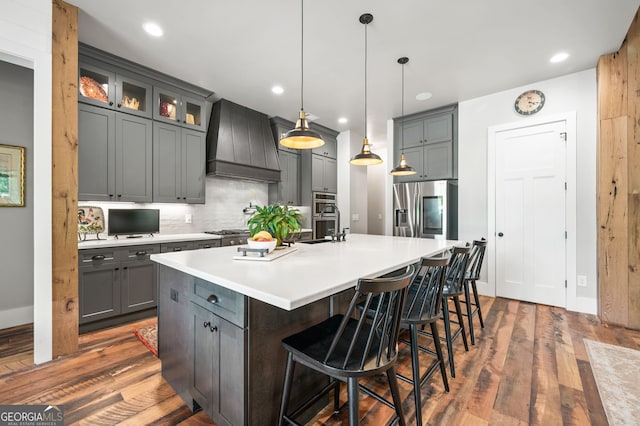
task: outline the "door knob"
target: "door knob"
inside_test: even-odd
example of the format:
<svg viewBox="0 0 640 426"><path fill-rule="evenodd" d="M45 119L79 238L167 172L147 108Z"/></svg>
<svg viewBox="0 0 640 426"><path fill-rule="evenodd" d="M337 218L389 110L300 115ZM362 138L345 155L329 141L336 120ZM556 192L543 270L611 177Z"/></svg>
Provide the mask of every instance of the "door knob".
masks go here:
<svg viewBox="0 0 640 426"><path fill-rule="evenodd" d="M502 237L505 235L501 232L499 232L498 235L498 237Z"/></svg>

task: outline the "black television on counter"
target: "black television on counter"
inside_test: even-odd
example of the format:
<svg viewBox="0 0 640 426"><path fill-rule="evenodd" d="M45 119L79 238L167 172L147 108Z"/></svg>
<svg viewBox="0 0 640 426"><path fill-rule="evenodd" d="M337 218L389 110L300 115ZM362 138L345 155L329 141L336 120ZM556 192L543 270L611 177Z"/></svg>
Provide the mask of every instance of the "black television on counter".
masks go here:
<svg viewBox="0 0 640 426"><path fill-rule="evenodd" d="M108 209L108 235L117 237L121 235L131 238L140 237L143 235L152 235L159 232L159 209Z"/></svg>

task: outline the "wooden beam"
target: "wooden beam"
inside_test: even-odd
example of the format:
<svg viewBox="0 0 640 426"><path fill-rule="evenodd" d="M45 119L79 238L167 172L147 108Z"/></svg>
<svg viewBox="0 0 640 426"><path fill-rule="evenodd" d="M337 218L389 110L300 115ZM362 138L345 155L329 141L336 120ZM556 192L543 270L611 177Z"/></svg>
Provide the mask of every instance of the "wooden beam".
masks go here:
<svg viewBox="0 0 640 426"><path fill-rule="evenodd" d="M628 279L629 311L628 326L640 330L640 183L640 39L640 21L637 13L627 34L626 43L628 70L628 119L627 158L628 168L627 172L628 190L628 246L629 252L628 263Z"/></svg>
<svg viewBox="0 0 640 426"><path fill-rule="evenodd" d="M61 0L52 0L52 160L52 240L53 244L52 267L52 338L53 344L52 353L54 358L76 352L78 348L78 295L77 222L77 195L78 191L77 174L77 131L78 127L77 104L78 33L77 29L78 11L76 7L68 4Z"/></svg>

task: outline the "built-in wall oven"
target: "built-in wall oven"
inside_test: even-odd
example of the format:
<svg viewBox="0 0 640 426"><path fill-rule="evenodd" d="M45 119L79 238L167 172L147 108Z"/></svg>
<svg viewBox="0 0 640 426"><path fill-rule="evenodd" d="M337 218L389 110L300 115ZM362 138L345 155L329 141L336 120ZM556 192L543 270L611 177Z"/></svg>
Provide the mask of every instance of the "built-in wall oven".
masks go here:
<svg viewBox="0 0 640 426"><path fill-rule="evenodd" d="M337 202L337 197L335 193L317 192L313 192L312 209L312 221L313 239L320 239L338 232L338 216L336 204Z"/></svg>

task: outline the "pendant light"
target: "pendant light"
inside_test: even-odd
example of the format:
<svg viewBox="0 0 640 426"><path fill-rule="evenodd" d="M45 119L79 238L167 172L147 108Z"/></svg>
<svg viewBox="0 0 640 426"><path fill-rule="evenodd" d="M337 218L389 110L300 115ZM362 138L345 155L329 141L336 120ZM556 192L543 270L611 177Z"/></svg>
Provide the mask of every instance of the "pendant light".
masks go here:
<svg viewBox="0 0 640 426"><path fill-rule="evenodd" d="M323 146L325 142L319 134L310 129L306 117L303 106L304 68L304 17L303 6L304 0L301 0L301 97L301 107L298 120L295 128L286 133L279 143L286 147L296 149L311 149Z"/></svg>
<svg viewBox="0 0 640 426"><path fill-rule="evenodd" d="M365 28L365 48L364 87L365 100L364 107L364 131L365 135L363 141L362 151L351 158L350 163L354 165L374 165L382 163L382 159L371 151L367 136L367 60L367 26L373 19L373 15L366 13L361 15L359 19L360 23L364 24Z"/></svg>
<svg viewBox="0 0 640 426"><path fill-rule="evenodd" d="M416 174L416 170L407 164L404 152L404 134L403 130L404 118L404 65L410 60L406 57L400 57L397 62L402 65L402 78L401 113L402 119L400 129L401 127L401 155L399 165L392 169L390 174L394 176L404 176Z"/></svg>

